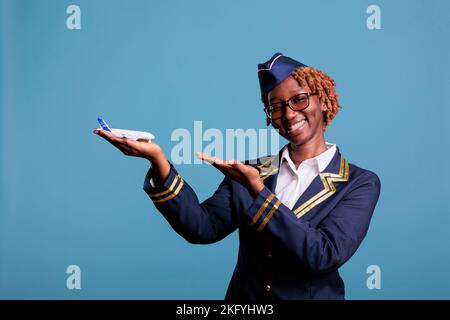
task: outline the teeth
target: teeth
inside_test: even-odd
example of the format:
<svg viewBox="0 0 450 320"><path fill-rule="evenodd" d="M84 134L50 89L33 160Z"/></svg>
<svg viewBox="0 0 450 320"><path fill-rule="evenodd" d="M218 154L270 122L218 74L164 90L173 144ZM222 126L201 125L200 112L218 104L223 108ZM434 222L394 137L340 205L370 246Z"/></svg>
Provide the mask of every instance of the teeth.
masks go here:
<svg viewBox="0 0 450 320"><path fill-rule="evenodd" d="M306 121L307 120L303 119L302 120L289 127L288 128L288 132L294 131L295 130L301 127Z"/></svg>

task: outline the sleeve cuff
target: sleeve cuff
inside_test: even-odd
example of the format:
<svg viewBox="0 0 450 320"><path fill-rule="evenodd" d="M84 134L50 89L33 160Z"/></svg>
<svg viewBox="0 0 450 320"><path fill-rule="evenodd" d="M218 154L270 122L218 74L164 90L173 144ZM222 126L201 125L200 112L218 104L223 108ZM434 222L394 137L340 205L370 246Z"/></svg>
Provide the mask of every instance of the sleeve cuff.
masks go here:
<svg viewBox="0 0 450 320"><path fill-rule="evenodd" d="M281 201L275 197L275 194L270 191L267 187L264 187L257 196L255 200L248 210L245 213L250 220L250 225L254 227L257 231L261 232L265 227L273 215L277 210L281 204Z"/></svg>
<svg viewBox="0 0 450 320"><path fill-rule="evenodd" d="M173 166L169 163L171 167L169 175L164 183L160 185L155 185L152 178L153 172L152 166L147 173L146 177L145 177L143 189L148 195L154 203L160 203L165 202L173 198L179 194L184 184L184 181Z"/></svg>

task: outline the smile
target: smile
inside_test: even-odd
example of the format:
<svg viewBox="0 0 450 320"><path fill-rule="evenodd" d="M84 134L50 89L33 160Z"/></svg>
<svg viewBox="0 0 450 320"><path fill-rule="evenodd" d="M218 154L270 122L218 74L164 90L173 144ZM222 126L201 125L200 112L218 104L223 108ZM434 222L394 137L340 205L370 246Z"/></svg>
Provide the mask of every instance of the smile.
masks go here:
<svg viewBox="0 0 450 320"><path fill-rule="evenodd" d="M302 130L306 123L306 119L303 119L298 122L297 122L291 126L290 125L287 129L287 133L290 135L292 135L296 133L297 132Z"/></svg>

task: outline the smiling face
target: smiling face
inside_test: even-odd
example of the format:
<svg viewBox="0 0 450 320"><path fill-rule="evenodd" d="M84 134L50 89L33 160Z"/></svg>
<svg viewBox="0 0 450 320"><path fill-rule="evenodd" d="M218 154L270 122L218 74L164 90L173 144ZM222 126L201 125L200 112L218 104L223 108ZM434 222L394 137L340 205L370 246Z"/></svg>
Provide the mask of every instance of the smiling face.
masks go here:
<svg viewBox="0 0 450 320"><path fill-rule="evenodd" d="M309 96L309 106L305 109L301 111L294 111L285 105L283 116L279 119L271 121L272 125L277 129L282 136L295 145L302 145L308 142L319 141L318 139L323 139L323 135L325 126L324 119L324 113L327 109L325 105L319 101L318 95ZM269 104L285 101L300 93L311 93L310 89L306 84L302 86L291 76L290 76L268 93L267 99Z"/></svg>

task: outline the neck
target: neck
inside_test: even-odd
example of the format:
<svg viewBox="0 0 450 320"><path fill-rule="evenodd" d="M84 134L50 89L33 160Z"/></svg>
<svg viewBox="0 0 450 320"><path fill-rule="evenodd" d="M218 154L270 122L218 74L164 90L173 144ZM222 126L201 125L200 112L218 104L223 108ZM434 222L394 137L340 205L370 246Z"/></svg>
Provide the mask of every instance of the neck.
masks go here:
<svg viewBox="0 0 450 320"><path fill-rule="evenodd" d="M327 150L326 144L323 134L315 139L309 141L305 143L300 145L296 145L292 143L289 143L289 154L297 169L304 160L312 158L322 153Z"/></svg>

